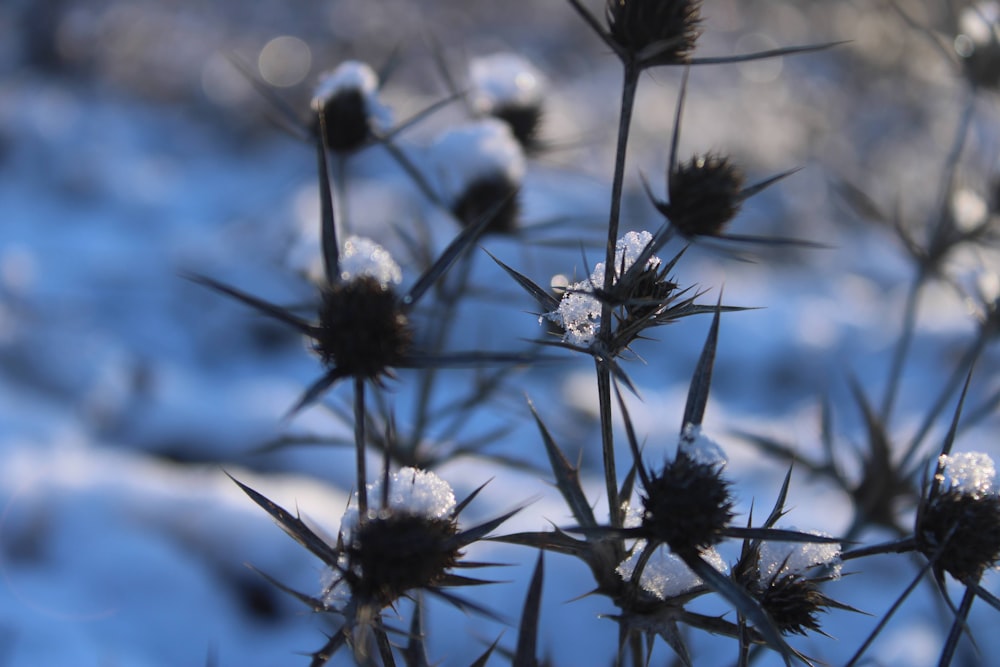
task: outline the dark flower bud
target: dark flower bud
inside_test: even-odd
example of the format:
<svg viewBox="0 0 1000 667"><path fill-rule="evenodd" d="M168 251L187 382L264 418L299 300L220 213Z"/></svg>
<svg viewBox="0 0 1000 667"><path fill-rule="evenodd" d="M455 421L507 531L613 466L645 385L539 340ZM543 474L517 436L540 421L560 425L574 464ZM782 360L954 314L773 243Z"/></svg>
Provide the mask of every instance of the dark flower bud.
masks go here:
<svg viewBox="0 0 1000 667"><path fill-rule="evenodd" d="M992 460L986 454L965 453L942 457L944 468L937 477L938 491L925 501L918 515L915 533L919 548L929 558L937 558L935 568L937 572L946 571L960 581L978 580L986 569L993 566L1000 557L1000 499L994 485L995 471Z"/></svg>
<svg viewBox="0 0 1000 667"><path fill-rule="evenodd" d="M516 230L520 211L518 196L525 169L524 152L505 123L495 119L484 120L450 130L437 139L433 147L434 156L440 166L439 171L444 181L443 188L447 194L452 213L463 226L475 225L486 217L491 218L486 227L487 232L508 233Z"/></svg>
<svg viewBox="0 0 1000 667"><path fill-rule="evenodd" d="M443 579L448 569L454 566L461 555L453 539L458 532L457 524L452 518L438 518L397 510L383 510L375 518L367 520L356 530L352 540L345 548L349 569L359 574L352 593L361 598L374 601L381 606L389 605L408 590L433 586Z"/></svg>
<svg viewBox="0 0 1000 667"><path fill-rule="evenodd" d="M721 475L722 465L714 461L704 461L689 452L687 448L680 447L674 460L666 464L660 474L652 476L641 497L644 509L641 524L642 531L649 539L666 543L672 551L682 556L696 555L722 540L722 533L733 517L733 505L728 482Z"/></svg>
<svg viewBox="0 0 1000 667"><path fill-rule="evenodd" d="M761 591L758 597L760 603L782 633L793 633L805 635L808 630L820 631L820 625L816 615L832 605L831 600L820 591L815 581L803 577L795 573L788 573L774 579Z"/></svg>
<svg viewBox="0 0 1000 667"><path fill-rule="evenodd" d="M689 62L699 35L701 0L608 0L606 6L606 16L611 38L616 43L630 56L646 65L662 65L681 64Z"/></svg>
<svg viewBox="0 0 1000 667"><path fill-rule="evenodd" d="M668 177L669 204L657 204L657 208L667 217L680 234L686 237L719 235L725 226L738 212L743 200L743 187L745 180L743 172L726 157L709 153L694 157L688 162L679 164Z"/></svg>
<svg viewBox="0 0 1000 667"><path fill-rule="evenodd" d="M528 61L516 54L510 53L499 53L491 56L475 59L470 63L471 103L476 112L498 118L507 124L516 139L527 152L538 148L538 132L543 115L542 105L545 77Z"/></svg>
<svg viewBox="0 0 1000 667"><path fill-rule="evenodd" d="M385 129L391 125L390 112L377 100L378 78L369 65L355 61L347 61L331 72L325 74L316 88L311 105L315 114L313 118L313 130L319 134L318 115L321 111L325 115L327 144L330 150L337 152L349 152L359 149L369 141L372 131Z"/></svg>
<svg viewBox="0 0 1000 667"><path fill-rule="evenodd" d="M402 361L408 352L413 339L411 326L395 292L388 286L371 276L360 276L350 280L337 282L322 288L319 312L319 324L316 330L314 348L326 366L337 369L341 375L374 379Z"/></svg>

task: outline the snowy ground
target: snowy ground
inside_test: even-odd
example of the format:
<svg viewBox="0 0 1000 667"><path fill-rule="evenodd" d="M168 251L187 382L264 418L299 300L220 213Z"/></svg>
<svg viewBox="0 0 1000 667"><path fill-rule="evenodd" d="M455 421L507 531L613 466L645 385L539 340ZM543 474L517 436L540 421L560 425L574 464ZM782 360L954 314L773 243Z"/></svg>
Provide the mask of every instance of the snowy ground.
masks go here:
<svg viewBox="0 0 1000 667"><path fill-rule="evenodd" d="M320 646L324 625L246 567L247 563L302 591L319 590L321 567L233 485L227 472L335 534L353 483L352 457L342 448L297 447L261 454L258 449L284 434L349 435L349 428L318 406L287 422L282 418L320 368L296 336L180 276L185 271L204 273L283 304L308 301L310 289L292 270L310 251L299 230L316 225L313 151L265 122L267 108L220 53L231 49L251 63L274 36L295 35L313 48L305 66L299 50L260 64L305 81L343 57L366 57L379 65L401 41L403 64L384 92L402 118L442 93L427 48L406 21L446 42L449 59L507 48L524 49L550 77L553 92L544 130L554 143L577 144L528 164L524 210L529 224L571 215L578 227L552 227L550 237L601 239L618 91L615 64L562 3L517 2L499 16L385 1L374 11L358 1L295 15L277 3L232 16L140 3L80 6L52 0L58 21L25 2L0 9L5 61L0 79L0 665L269 666L307 664L297 653ZM851 375L878 396L899 325L908 270L889 234L862 227L836 198L832 184L846 178L910 217L925 215L962 105L962 89L923 38L877 3L708 1L703 50L715 54L765 45L853 39L839 51L756 65L696 69L692 74L680 152L717 148L738 154L755 180L798 165L804 170L747 204L737 223L740 232L799 236L831 245L830 250L763 251L749 264L716 249L695 248L678 265L684 282L723 290L726 303L765 308L724 316L713 394L704 427L726 446L742 512L770 505L785 470L729 434L737 430L776 434L809 452L818 451L819 397L831 395L845 444L861 441L857 412L846 400ZM525 393L571 455L583 450L594 505L602 506L592 364L577 361L516 376L494 412L483 412L472 433L512 422L514 431L490 451L547 466L524 400ZM642 397L629 405L650 461L675 443L688 382L709 322L696 318L657 332L660 343L641 343L628 370ZM596 616L614 610L599 598L571 601L593 584L579 565L549 555L540 651L563 665L609 664L616 626ZM940 287L928 296L894 425L911 432L971 338L974 321L954 291ZM570 519L544 472L519 472L465 458L439 470L461 497L493 477L462 520L481 521L535 498L504 530L538 530ZM351 164L350 209L358 225L396 251L405 246L386 224L431 224L442 239L452 232L376 149ZM644 79L629 169L625 224L652 229L657 223L638 183L642 172L660 197L679 72L658 72ZM464 318L460 347L502 349L540 335L533 304L480 253L474 275L491 293ZM946 627L938 596L922 586L870 651L871 665L935 665ZM431 658L444 664L467 664L502 632L509 647L517 631L433 606ZM556 273L583 275L601 256L594 246L553 248L498 240L483 243L504 261L543 282ZM831 596L880 617L916 571L889 558L864 561L865 573L836 583ZM522 548L476 545L471 559L517 563L490 576L514 582L479 589L476 600L516 619L535 554ZM851 519L839 493L798 475L792 485L790 524L837 534ZM792 643L806 653L842 664L873 627L874 618L834 611L822 626L835 640L812 636ZM983 188L996 159L996 99L985 94L977 108L968 183ZM960 664L985 664L1000 647L995 612L979 604L969 622L982 654L964 645ZM723 664L734 656L731 643L693 634L692 651L698 664ZM958 449L1000 455L993 418L961 437ZM972 386L976 405L996 390L997 356L989 347ZM415 153L460 112L451 108L406 136ZM955 273L967 280L996 259L986 253L956 259ZM404 412L416 399L404 376L393 395ZM338 406L348 397L346 386L327 399ZM288 89L289 99L302 100L305 83ZM418 272L404 265L404 283Z"/></svg>

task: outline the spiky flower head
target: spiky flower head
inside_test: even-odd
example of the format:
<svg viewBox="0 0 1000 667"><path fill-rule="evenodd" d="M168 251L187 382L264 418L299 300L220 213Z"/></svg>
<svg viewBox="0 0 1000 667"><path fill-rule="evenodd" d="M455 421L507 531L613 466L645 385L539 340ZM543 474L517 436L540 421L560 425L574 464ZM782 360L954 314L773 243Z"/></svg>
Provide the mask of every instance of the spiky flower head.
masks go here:
<svg viewBox="0 0 1000 667"><path fill-rule="evenodd" d="M567 287L556 310L543 316L563 329L565 342L585 348L593 342L599 330L602 304L595 292L604 286L606 268L604 262L596 264L588 280L581 281ZM652 235L645 231L637 232L629 231L616 242L615 269L614 279L615 283L630 270L643 251L652 240ZM673 288L662 290L657 282L657 270L661 263L660 258L651 255L643 268L641 283L642 292L634 295L634 300L626 301L626 307L634 317L647 312L652 298L659 294L667 295ZM667 284L675 287L674 283Z"/></svg>
<svg viewBox="0 0 1000 667"><path fill-rule="evenodd" d="M808 630L821 632L818 614L829 608L848 608L821 593L819 584L840 577L840 544L763 541L756 553L757 563L752 574L752 580L744 582L753 593L780 631L784 633L806 634ZM808 571L821 568L816 576L809 576ZM815 535L826 538L825 534L813 531Z"/></svg>
<svg viewBox="0 0 1000 667"><path fill-rule="evenodd" d="M537 135L543 112L542 105L546 81L545 77L534 65L518 54L503 52L471 60L469 65L472 105L477 113L495 117L507 123L516 139L526 151L537 147L538 139Z"/></svg>
<svg viewBox="0 0 1000 667"><path fill-rule="evenodd" d="M436 140L432 149L452 213L459 222L466 226L475 225L489 215L486 231L501 233L512 231L516 228L520 210L518 197L525 170L524 153L507 124L493 117L448 130Z"/></svg>
<svg viewBox="0 0 1000 667"><path fill-rule="evenodd" d="M321 111L325 116L327 147L336 152L350 152L362 147L371 137L373 130L384 130L391 126L391 113L378 99L378 76L368 64L356 61L345 61L334 70L323 74L315 89L311 104L316 124L313 129L318 133L318 115Z"/></svg>
<svg viewBox="0 0 1000 667"><path fill-rule="evenodd" d="M701 434L697 427L689 427L682 438L674 460L666 463L661 471L651 476L641 497L644 509L641 522L642 533L650 540L667 544L672 551L684 557L697 555L720 541L734 514L729 481L722 477L724 458L720 459L721 451L717 444Z"/></svg>
<svg viewBox="0 0 1000 667"><path fill-rule="evenodd" d="M936 573L947 572L960 581L977 581L986 569L994 567L1000 557L1000 497L997 492L995 467L991 458L985 453L960 453L941 456L932 491L922 504L917 518L916 537L920 549L928 558L937 559L934 566Z"/></svg>
<svg viewBox="0 0 1000 667"><path fill-rule="evenodd" d="M390 368L399 365L410 349L414 335L409 320L393 287L401 281L401 270L386 250L372 241L358 237L351 237L345 242L340 262L340 279L321 287L321 302L319 310L319 322L314 335L314 348L327 368L337 368L340 375L376 379Z"/></svg>
<svg viewBox="0 0 1000 667"><path fill-rule="evenodd" d="M701 10L701 0L607 0L606 17L611 39L617 44L633 59L648 65L664 65L681 64L689 62L700 34Z"/></svg>
<svg viewBox="0 0 1000 667"><path fill-rule="evenodd" d="M456 502L450 485L432 472L403 468L389 476L388 494L383 494L383 481L368 485L368 497L378 500L378 505L371 507L365 517L358 515L357 496L343 518L341 529L342 554L339 564L328 573L325 598L330 607L339 608L349 599L361 600L381 608L391 604L409 590L434 586L442 582L461 554L455 510Z"/></svg>
<svg viewBox="0 0 1000 667"><path fill-rule="evenodd" d="M745 176L742 170L727 157L712 153L692 157L689 161L677 165L668 176L669 203L657 205L658 209L666 216L681 235L690 238L700 236L718 236L725 226L737 213L742 205Z"/></svg>

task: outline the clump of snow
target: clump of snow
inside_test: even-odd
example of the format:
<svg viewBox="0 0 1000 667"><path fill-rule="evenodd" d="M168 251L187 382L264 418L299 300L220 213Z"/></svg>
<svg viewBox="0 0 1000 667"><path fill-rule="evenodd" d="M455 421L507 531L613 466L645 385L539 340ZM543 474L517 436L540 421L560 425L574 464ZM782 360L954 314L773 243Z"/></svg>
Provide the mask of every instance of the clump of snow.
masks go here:
<svg viewBox="0 0 1000 667"><path fill-rule="evenodd" d="M951 455L940 455L939 462L943 468L941 473L937 475L937 479L943 492L951 491L976 497L980 497L996 492L996 471L994 462L989 455L981 452L970 452Z"/></svg>
<svg viewBox="0 0 1000 667"><path fill-rule="evenodd" d="M501 178L512 184L520 184L525 174L525 159L523 151L507 124L495 118L487 118L452 128L442 133L434 142L431 148L433 163L443 182L443 188L449 197L456 198L462 195L470 184L480 179Z"/></svg>
<svg viewBox="0 0 1000 667"><path fill-rule="evenodd" d="M838 543L810 543L765 541L761 544L758 568L761 579L770 581L781 575L790 574L801 574L813 567L824 566L829 570L824 576L840 577L841 563L840 557L841 549ZM819 537L831 537L826 534L818 531L804 531Z"/></svg>
<svg viewBox="0 0 1000 667"><path fill-rule="evenodd" d="M472 104L475 110L484 114L490 114L502 107L535 107L540 104L546 83L544 75L527 60L518 54L504 52L473 59L469 66L471 85Z"/></svg>
<svg viewBox="0 0 1000 667"><path fill-rule="evenodd" d="M642 571L639 583L641 588L662 600L673 598L683 594L702 584L702 579L689 569L682 559L668 549L664 544L655 549ZM646 540L638 540L632 554L617 567L616 571L623 580L630 581L642 552L646 546ZM728 572L728 566L715 549L710 549L701 553L702 558L718 571L724 574Z"/></svg>
<svg viewBox="0 0 1000 667"><path fill-rule="evenodd" d="M369 518L375 518L382 512L401 512L438 519L446 518L454 511L456 500L451 486L432 471L424 471L410 467L404 467L389 476L389 491L386 505L381 507L382 493L382 478L367 485L367 497L370 503ZM357 492L356 492L342 520L341 531L347 540L350 531L359 524Z"/></svg>
<svg viewBox="0 0 1000 667"><path fill-rule="evenodd" d="M565 332L564 341L574 345L585 347L590 345L598 332L600 325L601 301L592 294L595 288L603 288L605 277L605 265L601 261L594 268L589 279L570 285L566 290L556 310L543 316L561 327ZM644 249L652 241L652 235L646 231L637 232L629 231L616 242L615 267L614 282L634 264ZM646 263L646 269L656 269L662 260L652 255Z"/></svg>
<svg viewBox="0 0 1000 667"><path fill-rule="evenodd" d="M710 438L704 435L700 425L692 424L687 424L684 428L678 444L678 450L683 452L690 458L699 463L721 467L726 465L728 458L720 445Z"/></svg>
<svg viewBox="0 0 1000 667"><path fill-rule="evenodd" d="M357 236L350 236L345 242L339 259L341 280L350 281L360 277L368 277L373 278L379 282L383 288L387 288L391 285L398 285L402 280L401 268L383 247L369 239Z"/></svg>
<svg viewBox="0 0 1000 667"><path fill-rule="evenodd" d="M359 61L349 60L342 63L333 70L322 74L314 90L311 106L314 111L319 111L329 99L343 92L358 91L364 100L367 115L375 128L383 130L391 128L393 122L391 110L378 99L379 77L371 66Z"/></svg>
<svg viewBox="0 0 1000 667"><path fill-rule="evenodd" d="M661 545L656 548L643 569L639 583L640 587L657 597L664 600L681 595L702 584L703 580L690 570L684 562L665 545ZM630 556L621 562L615 570L624 581L631 581L640 556L647 544L647 540L641 539L636 541ZM633 528L641 525L642 503L625 501L622 505L624 514L623 523L624 528ZM701 557L723 574L728 573L728 565L713 547L701 552Z"/></svg>

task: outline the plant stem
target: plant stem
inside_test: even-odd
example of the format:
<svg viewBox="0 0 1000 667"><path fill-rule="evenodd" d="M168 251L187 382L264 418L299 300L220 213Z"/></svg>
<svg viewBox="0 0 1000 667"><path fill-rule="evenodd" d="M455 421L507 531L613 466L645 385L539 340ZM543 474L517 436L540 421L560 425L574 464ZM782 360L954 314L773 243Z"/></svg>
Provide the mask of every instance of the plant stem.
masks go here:
<svg viewBox="0 0 1000 667"><path fill-rule="evenodd" d="M636 66L626 63L623 84L609 218L605 262L604 292L610 292L615 279L615 249L617 243L628 138L640 70ZM618 491L613 439L610 369L604 358L595 358L596 365L602 442L602 457L608 500L610 521L612 526L621 527L624 520ZM604 302L602 306L599 340L603 343L611 338L612 308L610 303Z"/></svg>
<svg viewBox="0 0 1000 667"><path fill-rule="evenodd" d="M354 377L354 419L355 425L354 432L356 452L356 477L358 500L359 515L361 523L365 521L368 513L367 492L365 425L365 386L363 377Z"/></svg>

